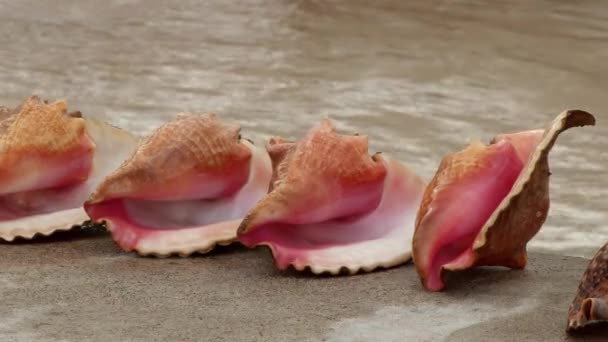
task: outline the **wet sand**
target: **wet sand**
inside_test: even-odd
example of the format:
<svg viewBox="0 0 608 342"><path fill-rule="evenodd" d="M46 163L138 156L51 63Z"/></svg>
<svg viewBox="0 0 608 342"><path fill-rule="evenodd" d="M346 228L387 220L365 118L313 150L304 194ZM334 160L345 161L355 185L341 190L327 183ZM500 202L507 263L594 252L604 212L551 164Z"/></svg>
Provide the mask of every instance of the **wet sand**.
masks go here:
<svg viewBox="0 0 608 342"><path fill-rule="evenodd" d="M333 277L277 271L265 249L247 250L241 247L227 247L203 257L158 259L141 257L120 252L105 233L89 230L80 233L62 233L54 238L28 243L0 246L0 289L2 301L0 308L0 340L17 342L42 341L123 341L127 342L182 341L428 341L605 341L599 331L571 338L564 333L567 311L587 261L581 258L533 253L526 271L514 271L498 268L483 268L451 275L448 280L448 290L439 294L423 291L412 264L364 275Z"/></svg>

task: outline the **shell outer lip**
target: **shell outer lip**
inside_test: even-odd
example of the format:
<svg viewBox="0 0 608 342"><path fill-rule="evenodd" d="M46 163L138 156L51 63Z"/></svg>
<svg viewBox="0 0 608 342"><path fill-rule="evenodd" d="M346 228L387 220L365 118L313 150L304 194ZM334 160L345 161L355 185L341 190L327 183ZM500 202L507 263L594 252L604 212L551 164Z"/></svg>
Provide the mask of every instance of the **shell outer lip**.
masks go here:
<svg viewBox="0 0 608 342"><path fill-rule="evenodd" d="M50 213L35 215L23 218L2 222L2 224L11 224L10 229L0 229L0 240L7 242L13 242L19 239L31 240L41 236L49 236L57 232L68 231L80 227L82 223L88 220L88 217L82 208L73 208ZM52 223L41 225L35 223L38 221L44 221L49 219Z"/></svg>
<svg viewBox="0 0 608 342"><path fill-rule="evenodd" d="M196 247L160 251L156 250L153 250L142 247L138 244L132 247L127 245L122 241L113 233L112 224L111 220L107 219L103 219L99 222L103 222L108 230L113 241L121 250L128 252L133 252L142 257L159 258L180 257L185 258L196 254L203 255L212 251L219 246L228 246L238 242L237 237L226 239L209 241Z"/></svg>
<svg viewBox="0 0 608 342"><path fill-rule="evenodd" d="M495 224L498 219L516 198L520 196L525 187L530 183L532 174L544 156L545 161L548 154L560 133L570 128L588 126L594 126L596 122L595 117L590 113L580 110L565 110L557 116L546 131L530 159L522 171L509 193L494 211L479 233L474 242L473 251L476 252L485 246L488 230Z"/></svg>
<svg viewBox="0 0 608 342"><path fill-rule="evenodd" d="M405 252L392 258L394 259L374 263L367 265L357 266L351 267L347 266L327 267L320 267L315 265L305 264L301 264L294 262L289 263L285 267L281 267L275 258L274 264L276 268L282 271L286 271L290 268L298 272L310 272L311 274L320 276L325 275L333 276L346 275L353 275L369 273L374 271L383 269L387 270L393 268L398 267L411 261L411 253ZM255 247L266 247L273 255L274 253L272 246L267 243L262 243Z"/></svg>

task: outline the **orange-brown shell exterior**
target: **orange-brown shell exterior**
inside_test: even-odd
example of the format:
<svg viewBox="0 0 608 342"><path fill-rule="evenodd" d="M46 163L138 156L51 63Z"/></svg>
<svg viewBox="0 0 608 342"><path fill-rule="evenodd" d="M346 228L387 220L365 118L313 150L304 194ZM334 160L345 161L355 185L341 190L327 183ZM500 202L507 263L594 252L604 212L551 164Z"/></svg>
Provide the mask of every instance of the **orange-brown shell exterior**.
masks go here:
<svg viewBox="0 0 608 342"><path fill-rule="evenodd" d="M593 299L599 299L604 301L608 305L608 242L603 247L599 249L589 263L587 268L582 277L575 297L569 308L568 317L568 331L575 330L584 327L588 322L592 315L590 306ZM608 320L608 317L602 317L603 320Z"/></svg>
<svg viewBox="0 0 608 342"><path fill-rule="evenodd" d="M103 182L89 199L88 203L95 203L106 199L140 191L144 189L166 188L166 184L179 184L183 176L189 173L203 172L221 175L226 169L235 168L246 169L238 166L249 163L252 154L250 149L240 142L240 125L224 123L214 114L196 115L188 113L183 113L178 115L176 119L165 124L159 128L147 139L142 143L131 158L125 161L121 167L109 176Z"/></svg>
<svg viewBox="0 0 608 342"><path fill-rule="evenodd" d="M9 168L11 164L23 156L31 154L39 154L43 155L54 154L60 154L79 145L85 132L85 121L77 114L68 114L66 102L62 101L57 101L50 103L43 101L38 96L31 96L15 109L11 110L6 107L0 108L0 157L0 164L3 168Z"/></svg>
<svg viewBox="0 0 608 342"><path fill-rule="evenodd" d="M281 177L280 175L286 170L285 166L279 169L279 165L287 165L289 162L281 163L286 159L290 157L295 149L296 144L286 139L279 137L271 137L266 144L266 149L268 153L271 160L273 172L269 187L269 193L274 187L274 183Z"/></svg>
<svg viewBox="0 0 608 342"><path fill-rule="evenodd" d="M336 180L345 185L353 185L362 184L384 178L386 171L383 165L375 162L368 154L368 136L355 135L353 136L337 134L330 120L323 120L319 128L304 142L307 148L296 148L293 155L285 165L287 169L285 174L279 178L289 180L291 184L298 184L306 187L306 181L312 177L302 177L302 175L317 175Z"/></svg>
<svg viewBox="0 0 608 342"><path fill-rule="evenodd" d="M87 178L91 166L86 164L91 160L95 146L86 133L85 122L79 112L67 113L67 104L63 101L57 101L49 103L36 96L30 96L19 106L12 110L5 107L0 108L0 183L3 191L14 191L35 190L39 188L65 185L75 182L80 182ZM72 172L67 171L62 175L55 173L58 168L75 160L81 161L81 167L74 167ZM45 171L52 176L46 177ZM43 169L48 166L48 170Z"/></svg>
<svg viewBox="0 0 608 342"><path fill-rule="evenodd" d="M327 196L326 192L312 191L309 189L326 188L327 182L341 188L347 188L382 181L386 175L386 169L383 164L374 160L368 153L368 136L355 135L351 136L338 134L331 121L326 119L316 127L301 141L294 146L284 145L285 150L275 154L275 163L280 160L275 169L276 173L276 179L271 192L261 200L255 208L248 214L239 227L239 233L245 233L252 224L260 212L272 212L274 208L289 208L293 211L310 203L317 203L324 202L325 198L315 198L315 196ZM284 140L279 140L280 143L290 144Z"/></svg>

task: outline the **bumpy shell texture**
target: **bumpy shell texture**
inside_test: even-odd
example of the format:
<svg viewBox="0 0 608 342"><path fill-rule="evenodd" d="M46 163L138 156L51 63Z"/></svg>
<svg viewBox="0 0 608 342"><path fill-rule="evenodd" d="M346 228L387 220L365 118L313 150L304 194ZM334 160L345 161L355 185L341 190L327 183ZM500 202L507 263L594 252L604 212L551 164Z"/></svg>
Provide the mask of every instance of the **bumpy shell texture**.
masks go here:
<svg viewBox="0 0 608 342"><path fill-rule="evenodd" d="M379 154L369 157L367 136L350 136L337 134L331 121L325 120L309 131L305 138L295 144L275 137L266 145L275 167L271 190L248 214L239 227L239 240L248 247L264 245L270 248L278 268L285 269L291 265L297 270L309 268L312 272L338 274L342 269L352 274L361 270L371 271L379 267L390 267L409 261L415 214L420 201L424 187L423 181L403 164Z"/></svg>
<svg viewBox="0 0 608 342"><path fill-rule="evenodd" d="M527 261L526 244L538 232L545 221L549 210L549 175L548 154L560 133L572 127L596 124L592 114L578 110L570 110L560 114L546 130L536 130L496 136L488 146L476 142L462 151L449 155L443 159L435 176L426 189L418 214L413 243L413 257L416 268L424 286L432 292L444 289L443 270L455 271L481 265L525 268Z"/></svg>
<svg viewBox="0 0 608 342"><path fill-rule="evenodd" d="M136 145L136 140L127 133L104 123L91 119L84 119L80 112L68 113L65 101L46 102L35 96L31 96L15 109L0 107L0 239L10 241L18 237L29 239L37 235L48 235L59 230L67 230L89 219L81 206L90 193L104 176L126 158Z"/></svg>
<svg viewBox="0 0 608 342"><path fill-rule="evenodd" d="M59 101L48 104L33 95L0 122L0 194L5 194L68 185L79 182L87 178L91 167L94 145L86 135L84 119L67 116L67 107L64 101Z"/></svg>
<svg viewBox="0 0 608 342"><path fill-rule="evenodd" d="M199 115L184 113L162 126L141 143L134 154L100 184L84 206L92 220L99 222L105 221L116 243L126 251L134 251L140 254L162 256L177 254L184 256L197 252L202 253L208 252L218 244L225 245L235 241L238 225L245 214L267 191L272 173L271 162L266 152L240 137L238 125L222 122L215 114Z"/></svg>
<svg viewBox="0 0 608 342"><path fill-rule="evenodd" d="M594 323L608 321L608 242L594 255L583 275L575 297L569 309L568 318L567 331L576 331Z"/></svg>

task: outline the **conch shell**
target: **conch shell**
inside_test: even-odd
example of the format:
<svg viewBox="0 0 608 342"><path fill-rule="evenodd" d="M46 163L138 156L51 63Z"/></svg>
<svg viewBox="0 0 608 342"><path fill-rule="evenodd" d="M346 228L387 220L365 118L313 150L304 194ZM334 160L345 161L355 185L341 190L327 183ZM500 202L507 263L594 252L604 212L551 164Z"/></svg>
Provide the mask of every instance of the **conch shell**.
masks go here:
<svg viewBox="0 0 608 342"><path fill-rule="evenodd" d="M216 114L198 115L184 113L159 128L141 144L131 158L106 178L98 187L85 204L85 209L93 221L99 222L104 221L114 240L124 251L135 251L142 255L164 256L174 254L185 256L195 252L204 253L214 248L216 244L225 245L235 242L238 225L246 213L267 191L272 173L271 162L267 153L241 137L239 125L222 123Z"/></svg>
<svg viewBox="0 0 608 342"><path fill-rule="evenodd" d="M608 243L606 243L595 255L590 262L587 269L583 275L576 295L569 309L567 330L570 331L581 329L590 324L598 322L608 322Z"/></svg>
<svg viewBox="0 0 608 342"><path fill-rule="evenodd" d="M18 237L29 239L38 234L47 235L60 230L67 230L86 221L88 217L81 206L98 184L110 171L118 166L133 150L137 144L137 140L128 133L104 123L88 118L83 118L80 112L68 113L66 104L63 100L49 103L36 96L31 96L15 109L0 107L0 239L10 241Z"/></svg>
<svg viewBox="0 0 608 342"><path fill-rule="evenodd" d="M592 114L578 110L569 110L560 114L547 130L536 130L496 136L488 146L475 142L464 150L447 156L443 159L435 176L426 189L418 214L413 242L413 261L424 286L431 291L438 291L444 288L443 270L454 271L477 266L502 266L518 269L525 268L527 261L526 243L539 231L547 216L549 208L549 175L548 154L560 133L572 127L596 124Z"/></svg>
<svg viewBox="0 0 608 342"><path fill-rule="evenodd" d="M337 274L343 269L353 274L361 270L369 272L379 267L390 267L409 261L415 216L424 188L423 181L403 164L380 154L369 156L367 136L349 136L337 134L331 121L325 120L313 128L302 141L292 143L280 138L272 138L266 146L273 161L274 173L270 191L248 214L239 227L239 241L249 247L264 245L271 249L277 268L286 269L290 264L299 272L309 267L312 272Z"/></svg>

